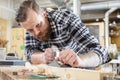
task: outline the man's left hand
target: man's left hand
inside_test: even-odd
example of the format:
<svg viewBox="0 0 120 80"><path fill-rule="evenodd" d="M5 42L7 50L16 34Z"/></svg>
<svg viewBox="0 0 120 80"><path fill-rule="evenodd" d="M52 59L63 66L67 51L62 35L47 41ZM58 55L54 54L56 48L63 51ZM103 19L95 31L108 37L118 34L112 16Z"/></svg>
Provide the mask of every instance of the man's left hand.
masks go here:
<svg viewBox="0 0 120 80"><path fill-rule="evenodd" d="M75 55L75 52L69 49L64 49L66 50L61 51L58 58L56 59L59 61L63 62L64 64L68 64L73 67L79 67L79 64L81 60L80 59L77 55L76 53Z"/></svg>

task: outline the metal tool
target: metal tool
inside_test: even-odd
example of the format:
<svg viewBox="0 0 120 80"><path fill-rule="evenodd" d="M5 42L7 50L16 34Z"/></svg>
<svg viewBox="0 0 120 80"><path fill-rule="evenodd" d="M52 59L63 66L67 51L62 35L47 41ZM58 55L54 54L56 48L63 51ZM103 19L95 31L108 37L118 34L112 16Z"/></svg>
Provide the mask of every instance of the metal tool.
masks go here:
<svg viewBox="0 0 120 80"><path fill-rule="evenodd" d="M60 52L56 46L52 46L51 48L54 54L54 59L51 63L47 64L51 66L61 67L61 65L57 62L59 61L54 60L59 56L59 52Z"/></svg>
<svg viewBox="0 0 120 80"><path fill-rule="evenodd" d="M30 75L30 79L44 79L55 78L55 79L60 77L58 76L51 76L39 75Z"/></svg>
<svg viewBox="0 0 120 80"><path fill-rule="evenodd" d="M67 65L59 61L54 60L59 56L60 51L59 50L56 46L53 46L51 47L54 54L54 58L56 58L49 64L47 64L51 66L62 67L69 67L69 65Z"/></svg>

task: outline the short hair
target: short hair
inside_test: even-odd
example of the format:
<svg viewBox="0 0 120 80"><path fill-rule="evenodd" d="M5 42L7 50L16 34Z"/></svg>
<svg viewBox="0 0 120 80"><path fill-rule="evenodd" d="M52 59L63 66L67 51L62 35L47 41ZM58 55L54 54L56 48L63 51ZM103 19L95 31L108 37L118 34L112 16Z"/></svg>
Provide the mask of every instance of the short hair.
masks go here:
<svg viewBox="0 0 120 80"><path fill-rule="evenodd" d="M36 13L40 13L39 12L40 9L39 6L36 2L32 0L27 0L29 1L24 1L20 6L19 8L15 19L18 23L26 21L27 17L27 13L29 9L31 9L35 11Z"/></svg>

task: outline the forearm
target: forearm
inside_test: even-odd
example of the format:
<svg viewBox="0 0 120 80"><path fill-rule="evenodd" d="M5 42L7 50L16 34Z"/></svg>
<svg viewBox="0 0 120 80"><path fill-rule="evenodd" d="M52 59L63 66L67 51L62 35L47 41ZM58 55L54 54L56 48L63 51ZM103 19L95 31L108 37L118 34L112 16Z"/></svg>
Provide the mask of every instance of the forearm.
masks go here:
<svg viewBox="0 0 120 80"><path fill-rule="evenodd" d="M70 46L67 47L71 49L75 52L76 52L77 55L78 53L79 62L80 60L79 66L82 67L95 67L101 64L101 60L98 56L97 54L92 51L88 52L89 53L79 54L79 51L76 50L80 50L79 47L75 46L77 47L73 47L72 45L76 45L76 44L71 42Z"/></svg>
<svg viewBox="0 0 120 80"><path fill-rule="evenodd" d="M37 53L33 53L31 56L30 60L32 64L38 64L45 63L44 54L43 52L35 52Z"/></svg>
<svg viewBox="0 0 120 80"><path fill-rule="evenodd" d="M108 53L107 53L106 49L105 49L101 46L99 44L98 45L96 41L96 43L92 43L89 45L94 45L94 47L90 46L92 47L88 47L88 48L93 50L89 51L89 53L87 53L85 47L84 49L84 45L83 47L74 42L71 41L70 45L69 43L67 47L68 48L72 50L77 54L78 54L79 58L81 63L79 63L80 65L80 67L95 67L102 64L109 62L111 60Z"/></svg>
<svg viewBox="0 0 120 80"><path fill-rule="evenodd" d="M29 46L25 48L25 52L26 60L29 61L30 61L31 57L34 53L41 52L42 52L42 51L35 47Z"/></svg>
<svg viewBox="0 0 120 80"><path fill-rule="evenodd" d="M79 56L80 61L79 66L82 67L95 67L101 64L102 62L100 61L102 61L100 57L98 57L98 55L96 53L90 52L89 53L81 54Z"/></svg>

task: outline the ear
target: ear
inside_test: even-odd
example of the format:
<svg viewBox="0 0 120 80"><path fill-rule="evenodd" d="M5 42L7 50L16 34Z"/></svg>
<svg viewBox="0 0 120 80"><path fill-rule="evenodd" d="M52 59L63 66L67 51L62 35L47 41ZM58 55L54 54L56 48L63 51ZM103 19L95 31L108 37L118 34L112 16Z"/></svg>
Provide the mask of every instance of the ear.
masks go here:
<svg viewBox="0 0 120 80"><path fill-rule="evenodd" d="M44 11L43 13L42 11L42 16L47 17L47 13Z"/></svg>

